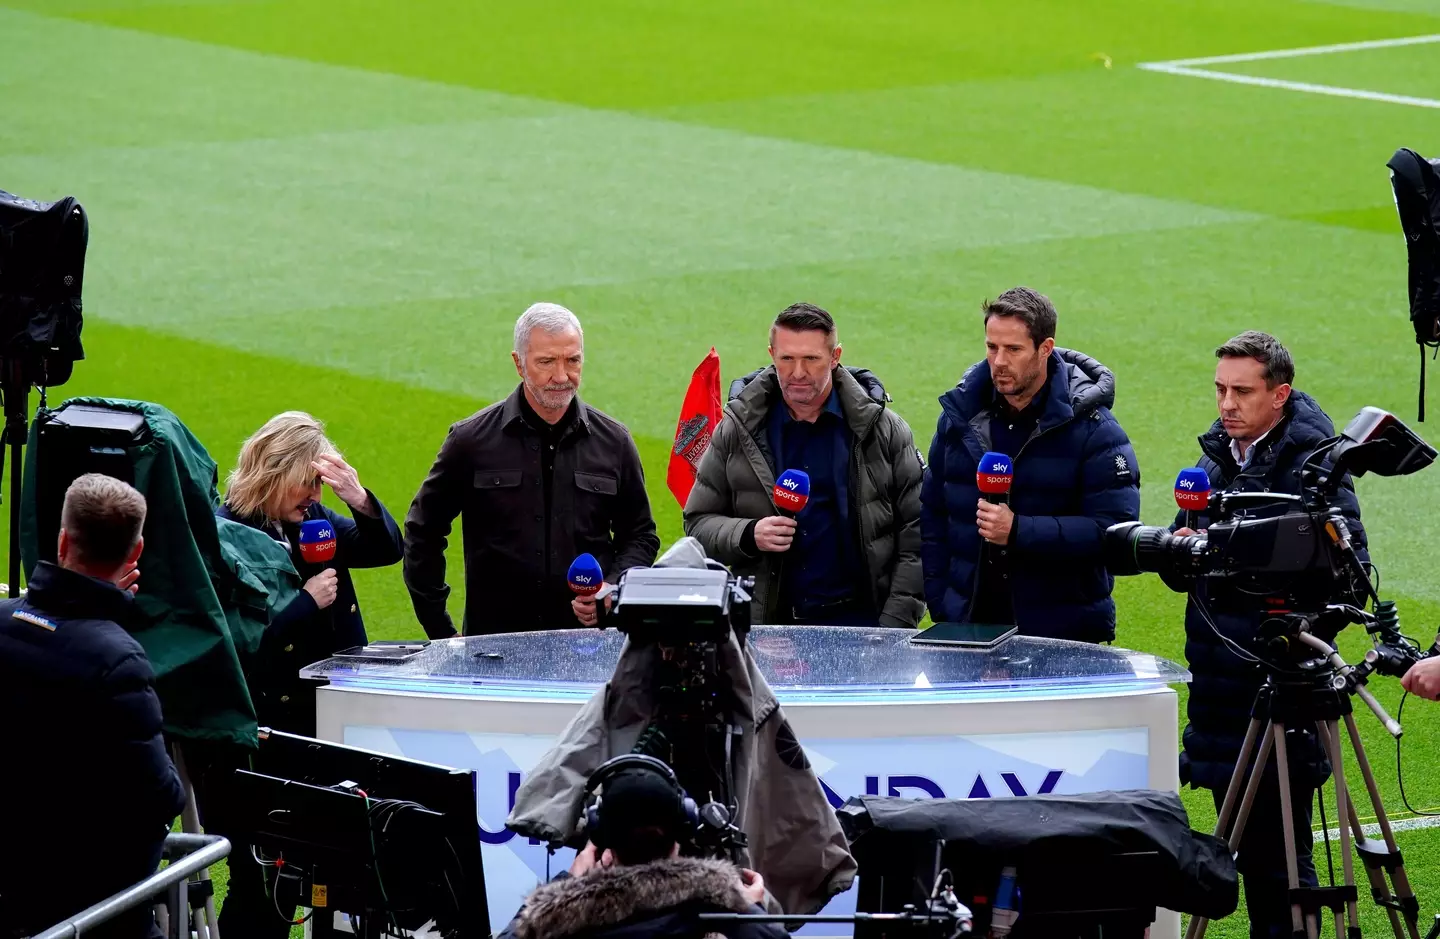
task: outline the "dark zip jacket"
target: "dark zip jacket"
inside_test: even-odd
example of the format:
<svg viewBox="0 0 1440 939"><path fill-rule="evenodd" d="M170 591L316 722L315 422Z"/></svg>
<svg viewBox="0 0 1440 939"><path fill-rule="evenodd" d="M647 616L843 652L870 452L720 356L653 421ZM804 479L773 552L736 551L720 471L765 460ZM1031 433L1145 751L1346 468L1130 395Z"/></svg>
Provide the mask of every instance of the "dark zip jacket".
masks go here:
<svg viewBox="0 0 1440 939"><path fill-rule="evenodd" d="M1262 667L1235 654L1207 623L1193 596L1187 603L1185 655L1192 677L1187 704L1188 724L1183 733L1181 780L1198 787L1223 791L1230 778L1244 738L1255 697L1266 675ZM1320 442L1335 434L1332 422L1316 402L1303 392L1292 391L1281 422L1255 448L1243 470L1234 460L1223 425L1218 420L1199 440L1202 454L1197 465L1207 473L1213 491L1265 491L1300 494L1302 466ZM1313 785L1323 782L1329 770L1318 744L1308 732L1291 734L1291 764ZM1265 615L1258 611L1248 614L1210 607L1215 628L1243 647L1248 647ZM1367 541L1353 484L1346 477L1334 500L1348 520L1352 539L1362 559L1368 561ZM1212 520L1202 512L1188 527L1206 529ZM1208 604L1210 587L1202 578L1195 591ZM1186 525L1185 513L1180 513L1171 529Z"/></svg>
<svg viewBox="0 0 1440 939"><path fill-rule="evenodd" d="M1114 375L1097 361L1078 352L1056 348L1051 355L1042 415L1032 435L1012 458L1015 472L1007 503L1016 515L1006 554L1015 621L1023 635L1097 642L1114 639L1113 578L1102 565L1101 537L1108 526L1138 518L1140 477L1136 458L1127 436L1108 408L1114 403ZM939 399L942 407L921 492L925 594L932 620L966 622L976 598L983 541L975 521L980 493L975 479L979 460L991 447L990 423L995 394L987 361L970 367L958 385Z"/></svg>
<svg viewBox="0 0 1440 939"><path fill-rule="evenodd" d="M110 584L41 561L35 566L26 597L0 602L0 711L8 716L4 768L0 775L0 801L9 812L0 860L0 936L16 925L38 932L153 873L169 826L184 804L184 793L161 734L162 716L152 667L140 644L128 633L144 622L130 595ZM148 908L96 929L94 937L134 939L147 934Z"/></svg>

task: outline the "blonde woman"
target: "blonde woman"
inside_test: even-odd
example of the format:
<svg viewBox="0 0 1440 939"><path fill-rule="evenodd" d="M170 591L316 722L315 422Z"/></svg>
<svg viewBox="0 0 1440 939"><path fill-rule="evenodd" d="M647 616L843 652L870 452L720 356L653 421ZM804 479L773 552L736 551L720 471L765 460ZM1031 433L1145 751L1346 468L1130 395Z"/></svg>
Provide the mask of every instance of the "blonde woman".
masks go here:
<svg viewBox="0 0 1440 939"><path fill-rule="evenodd" d="M311 737L316 733L314 685L299 678L299 670L340 650L368 642L349 569L386 566L398 563L403 557L403 539L398 525L378 499L360 484L356 470L346 463L325 434L323 424L307 413L289 410L272 418L243 443L237 465L228 480L225 501L216 514L263 530L286 546L305 587L293 601L273 616L248 680L261 725ZM301 557L298 540L301 522L322 518L332 525L338 543L333 560L321 564L308 563ZM325 485L349 508L353 521L319 503Z"/></svg>

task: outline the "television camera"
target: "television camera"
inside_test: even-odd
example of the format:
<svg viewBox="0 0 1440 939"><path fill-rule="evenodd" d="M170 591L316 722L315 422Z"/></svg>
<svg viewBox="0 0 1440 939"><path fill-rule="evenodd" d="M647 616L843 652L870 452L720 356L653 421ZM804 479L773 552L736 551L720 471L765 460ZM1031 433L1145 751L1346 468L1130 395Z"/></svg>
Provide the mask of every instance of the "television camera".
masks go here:
<svg viewBox="0 0 1440 939"><path fill-rule="evenodd" d="M4 477L5 445L10 448L11 482L10 550L8 572L9 597L18 597L20 576L21 451L27 436L29 390L33 386L40 388L40 409L46 409L46 388L64 384L72 374L74 362L84 357L81 344L83 271L88 240L88 221L82 206L72 197L49 203L36 202L0 190L0 407L4 414L4 427L0 442L0 477Z"/></svg>
<svg viewBox="0 0 1440 939"><path fill-rule="evenodd" d="M1372 567L1360 557L1335 496L1351 475L1401 476L1420 471L1435 461L1437 451L1390 413L1367 406L1338 435L1321 443L1301 466L1300 494L1237 491L1210 494L1199 513L1207 525L1203 532L1178 536L1167 529L1125 522L1106 531L1103 547L1107 566L1114 574L1158 573L1170 589L1191 594L1193 606L1235 656L1263 667L1267 676L1256 698L1249 727L1219 813L1216 834L1238 846L1268 761L1275 759L1285 835L1293 930L1314 936L1318 918L1329 910L1339 934L1343 918L1351 936L1359 933L1351 849L1352 837L1377 902L1388 911L1395 937L1418 936L1418 907L1353 716L1351 698L1360 698L1398 741L1403 731L1365 687L1372 673L1399 676L1420 659L1440 652L1440 639L1426 651L1402 633L1394 602L1382 601L1371 581ZM1313 732L1333 773L1345 883L1301 889L1297 880L1286 728ZM1366 837L1348 790L1342 754L1342 723L1380 828L1380 839ZM1348 664L1333 647L1338 633L1351 622L1364 625L1374 644L1358 665ZM1211 608L1262 615L1257 630L1247 638L1225 635L1210 616ZM1186 939L1203 937L1207 921L1193 918Z"/></svg>
<svg viewBox="0 0 1440 939"><path fill-rule="evenodd" d="M706 557L697 540L685 537L669 549L652 568L633 568L622 574L614 591L610 613L600 622L623 631L632 645L654 647L651 678L655 701L655 716L635 744L632 752L655 757L672 768L684 790L697 796L700 823L685 852L700 856L737 859L747 841L734 821L739 811L731 757L740 729L732 718L734 693L725 668L732 635L742 644L750 628L751 593L755 578L733 576L722 564Z"/></svg>

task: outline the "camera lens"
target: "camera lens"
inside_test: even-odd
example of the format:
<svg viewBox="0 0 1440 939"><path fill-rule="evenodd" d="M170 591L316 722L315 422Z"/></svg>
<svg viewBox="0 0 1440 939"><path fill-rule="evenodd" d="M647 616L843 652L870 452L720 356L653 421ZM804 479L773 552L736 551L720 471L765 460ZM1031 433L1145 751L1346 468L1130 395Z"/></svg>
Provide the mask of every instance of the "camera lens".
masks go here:
<svg viewBox="0 0 1440 939"><path fill-rule="evenodd" d="M1188 578L1203 573L1207 539L1202 535L1176 536L1164 527L1142 525L1138 522L1125 522L1107 529L1102 540L1102 552L1106 567L1112 574L1123 576L1152 572L1163 576Z"/></svg>

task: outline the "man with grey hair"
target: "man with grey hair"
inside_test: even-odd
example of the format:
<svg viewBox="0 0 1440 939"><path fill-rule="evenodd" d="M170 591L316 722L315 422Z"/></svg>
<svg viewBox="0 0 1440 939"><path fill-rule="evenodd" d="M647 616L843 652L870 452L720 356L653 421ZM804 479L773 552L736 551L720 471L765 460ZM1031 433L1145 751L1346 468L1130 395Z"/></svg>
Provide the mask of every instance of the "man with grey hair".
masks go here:
<svg viewBox="0 0 1440 939"><path fill-rule="evenodd" d="M452 426L430 473L412 503L406 522L404 575L419 622L433 639L456 634L447 608L445 549L454 517L462 515L466 595L463 630L466 635L558 628L598 622L594 599L576 599L566 582L567 569L579 553L596 557L608 583L614 583L624 569L652 564L659 547L637 448L625 425L581 401L577 394L584 362L582 327L572 311L553 303L536 303L516 321L512 358L521 383L509 397Z"/></svg>
<svg viewBox="0 0 1440 939"><path fill-rule="evenodd" d="M146 509L144 497L124 481L88 473L69 486L63 505L56 563L41 561L32 572L25 597L0 602L0 712L12 716L5 746L7 771L0 774L0 803L14 808L4 834L12 849L0 853L0 935L37 933L155 872L164 838L184 803L183 790L161 734L162 717L152 665L131 632L148 624L133 603ZM135 939L158 934L148 908L128 913L87 934L106 939ZM55 876L74 865L74 853L83 846L84 876Z"/></svg>

